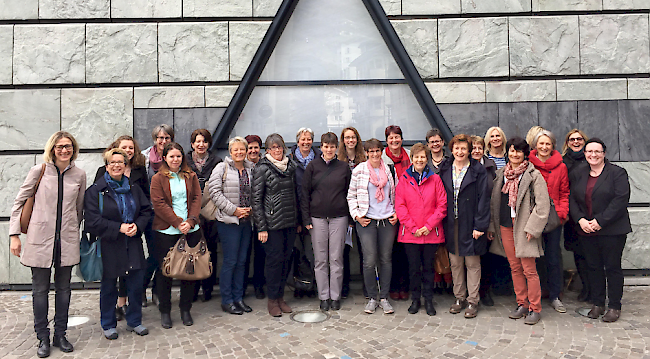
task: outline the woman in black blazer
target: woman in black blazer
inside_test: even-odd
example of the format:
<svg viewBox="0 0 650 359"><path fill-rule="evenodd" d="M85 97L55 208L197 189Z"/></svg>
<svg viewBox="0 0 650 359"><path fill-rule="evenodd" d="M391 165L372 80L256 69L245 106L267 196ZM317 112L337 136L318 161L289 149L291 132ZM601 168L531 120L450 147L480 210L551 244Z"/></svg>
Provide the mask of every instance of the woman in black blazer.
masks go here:
<svg viewBox="0 0 650 359"><path fill-rule="evenodd" d="M609 299L608 310L602 318L603 322L616 322L620 316L624 280L621 265L621 259L626 240L626 235L632 231L627 207L630 195L630 187L627 172L622 168L612 164L605 159L606 147L603 141L597 138L592 138L586 142L584 150L587 164L577 167L571 174L570 214L572 219L576 224L576 229L581 241L588 267L588 273L591 289L592 308L588 315L591 319L596 319L604 313L606 287Z"/></svg>

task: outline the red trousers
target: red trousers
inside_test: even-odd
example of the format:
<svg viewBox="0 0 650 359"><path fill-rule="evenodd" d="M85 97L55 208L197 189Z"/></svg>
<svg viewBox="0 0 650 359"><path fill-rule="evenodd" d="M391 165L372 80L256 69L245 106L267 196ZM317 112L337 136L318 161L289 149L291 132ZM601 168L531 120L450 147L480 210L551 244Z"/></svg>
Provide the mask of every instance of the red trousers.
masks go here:
<svg viewBox="0 0 650 359"><path fill-rule="evenodd" d="M540 282L536 267L536 262L534 257L522 258L517 258L515 254L515 249L513 228L509 228L500 226L502 242L510 265L514 289L518 305L524 306L535 312L541 312L541 289Z"/></svg>

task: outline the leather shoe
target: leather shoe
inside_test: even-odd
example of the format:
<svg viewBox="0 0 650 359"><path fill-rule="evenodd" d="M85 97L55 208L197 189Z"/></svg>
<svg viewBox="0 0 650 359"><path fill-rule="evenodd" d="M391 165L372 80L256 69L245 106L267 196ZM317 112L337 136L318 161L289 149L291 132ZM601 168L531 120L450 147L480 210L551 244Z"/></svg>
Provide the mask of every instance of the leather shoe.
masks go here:
<svg viewBox="0 0 650 359"><path fill-rule="evenodd" d="M529 325L533 325L537 324L540 320L541 319L541 315L539 312L529 311L529 312L524 321L525 324Z"/></svg>
<svg viewBox="0 0 650 359"><path fill-rule="evenodd" d="M273 317L281 317L282 315L282 311L279 306L278 301L277 299L270 299L269 297L268 302L268 306L267 304L269 314Z"/></svg>
<svg viewBox="0 0 650 359"><path fill-rule="evenodd" d="M417 314L421 306L421 302L420 299L414 299L412 302L412 303L408 309L408 312L411 314Z"/></svg>
<svg viewBox="0 0 650 359"><path fill-rule="evenodd" d="M331 309L337 311L335 310L339 310L341 307L341 301L339 300L332 300L331 305Z"/></svg>
<svg viewBox="0 0 650 359"><path fill-rule="evenodd" d="M408 300L409 296L409 292L404 291L400 291L399 294L399 299L402 300Z"/></svg>
<svg viewBox="0 0 650 359"><path fill-rule="evenodd" d="M426 300L425 298L425 307L427 315L431 316L435 316L437 313L432 300Z"/></svg>
<svg viewBox="0 0 650 359"><path fill-rule="evenodd" d="M234 303L238 308L247 313L249 313L253 311L251 307L246 304L242 299L241 301L235 302Z"/></svg>
<svg viewBox="0 0 650 359"><path fill-rule="evenodd" d="M172 320L169 313L161 313L161 325L164 329L168 329L172 328Z"/></svg>
<svg viewBox="0 0 650 359"><path fill-rule="evenodd" d="M45 358L50 356L50 352L51 350L50 345L49 338L44 340L40 340L37 351L37 356L40 358Z"/></svg>
<svg viewBox="0 0 650 359"><path fill-rule="evenodd" d="M266 297L265 294L263 287L256 287L255 290L255 295L256 299L263 299Z"/></svg>
<svg viewBox="0 0 650 359"><path fill-rule="evenodd" d="M321 300L320 303L320 310L324 311L328 311L330 308L329 300Z"/></svg>
<svg viewBox="0 0 650 359"><path fill-rule="evenodd" d="M230 314L241 315L245 312L234 303L230 303L228 304L221 304L221 307L223 311Z"/></svg>
<svg viewBox="0 0 650 359"><path fill-rule="evenodd" d="M592 319L597 319L605 312L604 307L599 306L595 305L592 305L592 307L587 316Z"/></svg>
<svg viewBox="0 0 650 359"><path fill-rule="evenodd" d="M494 306L494 302L489 291L489 290L485 292L483 296L481 296L480 301L481 304L489 307Z"/></svg>
<svg viewBox="0 0 650 359"><path fill-rule="evenodd" d="M399 300L400 299L399 292L390 292L389 295L389 297L395 301Z"/></svg>
<svg viewBox="0 0 650 359"><path fill-rule="evenodd" d="M279 298L278 300L278 304L280 308L283 313L292 313L292 310L290 306L285 302L283 298Z"/></svg>
<svg viewBox="0 0 650 359"><path fill-rule="evenodd" d="M609 308L605 315L602 317L602 321L608 323L616 322L620 317L621 311L615 309Z"/></svg>
<svg viewBox="0 0 650 359"><path fill-rule="evenodd" d="M194 324L193 319L190 313L190 311L181 311L181 317L182 321L185 326L191 326Z"/></svg>
<svg viewBox="0 0 650 359"><path fill-rule="evenodd" d="M54 336L53 342L52 345L59 348L62 352L68 353L73 352L74 349L72 344L69 342L65 336Z"/></svg>
<svg viewBox="0 0 650 359"><path fill-rule="evenodd" d="M207 302L211 300L212 298L212 293L211 291L209 292L204 292L204 294L202 300L203 302Z"/></svg>

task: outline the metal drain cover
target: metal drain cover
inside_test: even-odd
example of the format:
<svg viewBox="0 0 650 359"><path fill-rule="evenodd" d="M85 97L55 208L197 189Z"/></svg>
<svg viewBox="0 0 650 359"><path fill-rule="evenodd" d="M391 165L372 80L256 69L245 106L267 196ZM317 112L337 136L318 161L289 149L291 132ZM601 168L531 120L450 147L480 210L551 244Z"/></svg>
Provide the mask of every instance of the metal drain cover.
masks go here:
<svg viewBox="0 0 650 359"><path fill-rule="evenodd" d="M577 313L587 318L589 311L590 313L591 307L581 307L576 309L576 313Z"/></svg>
<svg viewBox="0 0 650 359"><path fill-rule="evenodd" d="M68 321L68 327L73 327L81 325L87 323L90 319L89 317L83 316L69 316Z"/></svg>
<svg viewBox="0 0 650 359"><path fill-rule="evenodd" d="M325 321L329 319L330 315L320 310L304 310L293 313L290 317L291 319L297 322L304 323L320 323Z"/></svg>

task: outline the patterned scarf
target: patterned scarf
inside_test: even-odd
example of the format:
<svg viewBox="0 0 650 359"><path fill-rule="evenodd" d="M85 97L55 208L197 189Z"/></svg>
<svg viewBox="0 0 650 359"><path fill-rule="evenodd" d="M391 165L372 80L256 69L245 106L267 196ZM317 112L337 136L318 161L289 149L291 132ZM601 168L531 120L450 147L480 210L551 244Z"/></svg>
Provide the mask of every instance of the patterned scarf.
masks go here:
<svg viewBox="0 0 650 359"><path fill-rule="evenodd" d="M524 160L516 169L512 169L512 166L510 162L505 166L504 174L506 178L506 181L503 186L501 192L509 195L508 205L512 208L516 208L516 204L518 193L520 177L528 168L529 160Z"/></svg>
<svg viewBox="0 0 650 359"><path fill-rule="evenodd" d="M133 223L135 215L136 204L130 189L129 178L123 175L121 183L115 180L106 172L104 174L104 178L108 185L109 189L115 197L121 217L123 223Z"/></svg>
<svg viewBox="0 0 650 359"><path fill-rule="evenodd" d="M313 150L311 148L307 157L303 157L301 152L299 148L297 147L295 151L295 157L301 165L305 168L306 168L309 163L315 158L315 154Z"/></svg>
<svg viewBox="0 0 650 359"><path fill-rule="evenodd" d="M388 181L388 178L384 170L385 166L383 160L380 160L379 177L372 166L369 161L366 162L370 175L370 181L377 189L375 193L375 197L379 203L384 200L385 196L384 192L384 188Z"/></svg>
<svg viewBox="0 0 650 359"><path fill-rule="evenodd" d="M199 172L202 171L202 170L206 163L209 157L209 153L206 152L205 156L202 158L199 157L196 151L192 151L192 160L193 160L196 167Z"/></svg>
<svg viewBox="0 0 650 359"><path fill-rule="evenodd" d="M156 145L154 145L149 153L149 162L151 167L156 174L159 170L162 164L163 159L159 153L158 153Z"/></svg>

